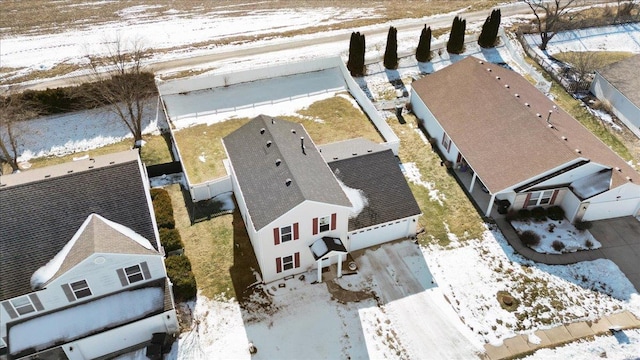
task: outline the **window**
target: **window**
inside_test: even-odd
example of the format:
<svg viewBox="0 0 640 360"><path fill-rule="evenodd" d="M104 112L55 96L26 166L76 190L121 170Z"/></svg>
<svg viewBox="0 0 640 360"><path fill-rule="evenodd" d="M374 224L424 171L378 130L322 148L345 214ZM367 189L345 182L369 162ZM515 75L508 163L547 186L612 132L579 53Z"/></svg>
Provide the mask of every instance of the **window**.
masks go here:
<svg viewBox="0 0 640 360"><path fill-rule="evenodd" d="M443 137L442 142L443 147L448 153L450 150L451 145L451 141L450 139L446 133L443 133Z"/></svg>
<svg viewBox="0 0 640 360"><path fill-rule="evenodd" d="M135 265L125 268L124 271L125 273L129 284L144 280L144 275L143 277L142 271L139 265Z"/></svg>
<svg viewBox="0 0 640 360"><path fill-rule="evenodd" d="M292 226L286 226L281 228L280 227L281 238L281 242L286 242L292 240L293 236L292 231Z"/></svg>
<svg viewBox="0 0 640 360"><path fill-rule="evenodd" d="M533 192L528 194L525 203L525 207L537 206L553 204L555 190L545 190L543 191Z"/></svg>
<svg viewBox="0 0 640 360"><path fill-rule="evenodd" d="M330 230L330 224L331 220L330 216L327 216L319 218L319 232L324 232Z"/></svg>
<svg viewBox="0 0 640 360"><path fill-rule="evenodd" d="M76 299L84 298L85 297L93 295L90 289L86 280L82 280L80 281L74 282L69 284L74 295Z"/></svg>
<svg viewBox="0 0 640 360"><path fill-rule="evenodd" d="M31 301L27 296L24 296L19 298L11 300L10 301L14 308L16 312L20 315L22 315L30 313L35 311L35 308Z"/></svg>
<svg viewBox="0 0 640 360"><path fill-rule="evenodd" d="M297 252L292 255L281 257L276 258L276 269L277 273L278 273L300 267L300 254L301 253Z"/></svg>

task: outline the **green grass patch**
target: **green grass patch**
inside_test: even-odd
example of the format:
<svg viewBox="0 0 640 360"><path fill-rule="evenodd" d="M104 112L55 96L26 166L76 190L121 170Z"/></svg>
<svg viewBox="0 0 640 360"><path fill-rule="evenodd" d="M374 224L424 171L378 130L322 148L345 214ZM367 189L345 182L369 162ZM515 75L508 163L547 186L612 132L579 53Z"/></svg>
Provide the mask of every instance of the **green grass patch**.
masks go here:
<svg viewBox="0 0 640 360"><path fill-rule="evenodd" d="M39 168L71 162L75 158L81 157L86 155L93 156L97 156L114 153L131 149L133 145L133 139L126 139L119 142L94 149L86 151L82 151L62 156L50 156L30 159L31 168ZM171 155L167 144L162 135L144 135L143 139L147 142L141 151L141 157L144 164L148 166L172 161ZM2 164L4 174L11 174L11 167L7 164Z"/></svg>
<svg viewBox="0 0 640 360"><path fill-rule="evenodd" d="M423 245L436 242L443 246L449 244L449 233L455 234L460 240L480 239L485 229L483 221L475 208L446 167L440 166L441 158L421 138L418 132L416 118L412 115L405 115L406 125L401 125L394 118L390 118L390 124L393 130L400 139L399 159L404 163L415 163L421 174L423 181L434 184L435 188L446 198L442 205L431 199L428 189L420 185L410 183L410 187L423 213L419 221L420 225L425 228L425 232L419 235L419 240Z"/></svg>
<svg viewBox="0 0 640 360"><path fill-rule="evenodd" d="M603 67L608 65L628 58L635 54L630 52L616 51L591 51L589 52L583 52L581 54L588 53L593 55L593 62ZM573 66L576 66L571 61L576 58L576 52L561 52L553 56L560 60Z"/></svg>
<svg viewBox="0 0 640 360"><path fill-rule="evenodd" d="M315 144L320 145L353 138L357 136L364 137L378 143L384 141L373 125L362 111L345 98L337 96L315 102L307 108L299 111L297 116L279 116L279 118L303 124ZM231 119L210 125L199 125L179 130L174 133L189 180L193 184L199 183L227 175L222 162L226 157L221 139L248 122L250 119L242 118L240 119Z"/></svg>

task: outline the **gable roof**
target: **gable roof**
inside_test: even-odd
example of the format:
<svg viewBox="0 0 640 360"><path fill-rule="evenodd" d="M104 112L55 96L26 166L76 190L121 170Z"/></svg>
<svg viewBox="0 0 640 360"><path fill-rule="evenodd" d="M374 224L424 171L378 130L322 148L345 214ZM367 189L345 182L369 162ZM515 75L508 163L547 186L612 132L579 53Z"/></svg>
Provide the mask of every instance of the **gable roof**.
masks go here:
<svg viewBox="0 0 640 360"><path fill-rule="evenodd" d="M543 173L585 159L608 167L621 169L612 173L612 189L627 182L627 176L636 184L640 183L640 176L635 170L590 132L521 76L515 72L473 57L468 57L456 63L414 82L412 86L414 91L423 101L490 192L495 193L538 176ZM550 120L552 127L546 122L551 110Z"/></svg>
<svg viewBox="0 0 640 360"><path fill-rule="evenodd" d="M0 301L32 292L29 279L37 269L46 264L67 244L90 214L94 213L129 228L144 237L157 251L157 240L143 177L142 168L136 150L107 155L81 161L26 171L22 173L2 176L0 191L0 218L3 222L0 231Z"/></svg>
<svg viewBox="0 0 640 360"><path fill-rule="evenodd" d="M398 162L391 149L364 139L360 138L337 143L321 146L322 154L330 157L329 166L334 172L337 178L350 188L361 190L367 199L367 204L357 216L349 219L349 231L352 231L421 214L421 211L403 175Z"/></svg>
<svg viewBox="0 0 640 360"><path fill-rule="evenodd" d="M640 54L628 58L609 65L598 71L605 79L633 103L640 107L640 70Z"/></svg>
<svg viewBox="0 0 640 360"><path fill-rule="evenodd" d="M259 230L304 201L313 201L347 207L352 206L332 172L324 161L304 127L300 124L264 115L260 115L230 134L223 138L223 143L236 175L244 199L255 228Z"/></svg>
<svg viewBox="0 0 640 360"><path fill-rule="evenodd" d="M73 237L53 259L35 272L31 279L32 288L39 288L70 270L93 254L97 253L155 255L159 255L148 240L131 230L121 225L108 220L98 214L91 214L84 222Z"/></svg>

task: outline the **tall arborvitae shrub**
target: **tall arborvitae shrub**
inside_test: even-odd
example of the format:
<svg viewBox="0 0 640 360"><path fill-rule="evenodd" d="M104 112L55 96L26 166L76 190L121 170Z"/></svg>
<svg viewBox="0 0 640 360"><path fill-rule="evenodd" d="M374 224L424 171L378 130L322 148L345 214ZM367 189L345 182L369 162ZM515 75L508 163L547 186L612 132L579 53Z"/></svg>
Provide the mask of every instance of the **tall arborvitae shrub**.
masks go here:
<svg viewBox="0 0 640 360"><path fill-rule="evenodd" d="M398 65L397 44L397 29L392 26L389 29L388 34L386 48L384 56L384 65L386 69L397 69Z"/></svg>
<svg viewBox="0 0 640 360"><path fill-rule="evenodd" d="M416 58L418 62L426 62L430 60L431 56L431 40L432 36L431 29L425 25L421 33L418 46L416 50Z"/></svg>
<svg viewBox="0 0 640 360"><path fill-rule="evenodd" d="M481 33L478 39L478 45L484 48L489 48L494 47L496 42L501 19L501 14L500 9L496 9L492 11L490 16L486 19L484 24L483 24Z"/></svg>
<svg viewBox="0 0 640 360"><path fill-rule="evenodd" d="M364 34L360 34L359 32L352 32L350 40L349 53L347 68L350 72L352 76L364 76L364 66L365 44L365 39Z"/></svg>
<svg viewBox="0 0 640 360"><path fill-rule="evenodd" d="M460 18L456 16L453 21L449 39L447 43L447 52L455 54L462 54L464 47L464 39L466 28L466 20Z"/></svg>

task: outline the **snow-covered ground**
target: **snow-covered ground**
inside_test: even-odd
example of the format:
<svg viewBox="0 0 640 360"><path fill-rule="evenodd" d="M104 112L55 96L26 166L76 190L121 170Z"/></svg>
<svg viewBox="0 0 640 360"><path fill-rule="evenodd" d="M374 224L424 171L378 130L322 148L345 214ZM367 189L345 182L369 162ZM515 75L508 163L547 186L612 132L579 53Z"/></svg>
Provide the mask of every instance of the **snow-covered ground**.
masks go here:
<svg viewBox="0 0 640 360"><path fill-rule="evenodd" d="M199 296L195 302L182 305L191 310L194 319L191 330L183 334L173 348L170 359L249 358L422 358L435 350L443 358L468 358L482 351L482 343L498 344L516 332L527 332L579 319L595 319L604 314L627 309L640 316L640 296L613 262L600 260L568 266L551 266L532 263L515 254L499 233L487 229L483 238L462 243L455 242L450 248L437 247L417 248L410 242L386 245L380 248L405 255L404 263L419 283L407 291L402 280L394 290L402 295L389 297L390 292L382 287L396 274L391 266L379 268L367 267L371 260L363 261L358 275L347 276L339 282L346 288L366 291L377 290L382 301L371 299L343 304L333 300L324 284L310 284L316 273L308 273L304 281L296 278L263 286L263 295L256 295L247 309L241 309L238 302L209 299ZM70 115L45 118L32 122L24 132L36 134L26 142L22 153L24 157L62 153L71 149L110 143L127 135L125 130L94 120L99 116L90 111ZM0 55L4 66L25 66L29 69L47 68L64 61L80 61L83 38L96 42L97 30L78 29L51 36L39 35L3 39ZM530 357L535 359L600 356L603 352L610 358L623 358L640 354L640 331L629 331L627 344L612 336L600 337L591 342L573 344L554 350L541 350ZM412 57L402 58L398 71L386 71L377 63L369 65L366 84L372 96L379 99L390 87L389 80L401 79L435 71L456 60L444 52L427 64L418 64ZM203 19L173 17L168 11L166 21L156 24L146 21L144 27L135 21L100 31L120 31L127 36L134 36L128 29L144 34L168 33L153 38L166 43L153 46L175 46L184 40L182 28L200 26ZM276 63L284 59L346 54L347 44L328 44L286 54L280 54L220 64L216 72ZM320 17L302 13L291 15L292 21L277 16L257 18L249 23L264 25L253 32L266 32L279 21L303 27L314 21L330 20L337 13L326 13ZM492 61L510 63L508 52L502 47L495 50L481 50L471 43L466 53ZM407 175L413 181L429 189L435 200L448 201L437 192L436 184L427 183L411 164L404 164ZM502 309L496 299L497 291L507 291L522 303L514 313ZM369 60L383 54L386 35L367 38ZM399 44L399 53L410 53L417 43L418 34ZM213 24L192 33L214 38ZM148 115L148 131L155 131L155 105ZM432 316L448 329L442 332L428 326ZM252 357L247 349L251 341L259 351ZM364 256L373 259L380 257L375 251L367 251ZM287 103L288 108L307 105ZM604 45L619 43L609 38ZM181 50L196 55L199 50ZM175 54L159 55L169 58ZM216 31L228 31L223 27Z"/></svg>
<svg viewBox="0 0 640 360"><path fill-rule="evenodd" d="M581 250L598 249L601 245L591 234L588 230L577 230L573 224L565 220L556 221L548 219L544 221L525 220L527 221L511 221L512 226L520 233L527 231L532 231L540 237L540 244L530 247L539 252L544 253L559 254L569 252L573 252ZM556 250L553 245L555 241L561 242L564 247L560 250Z"/></svg>

